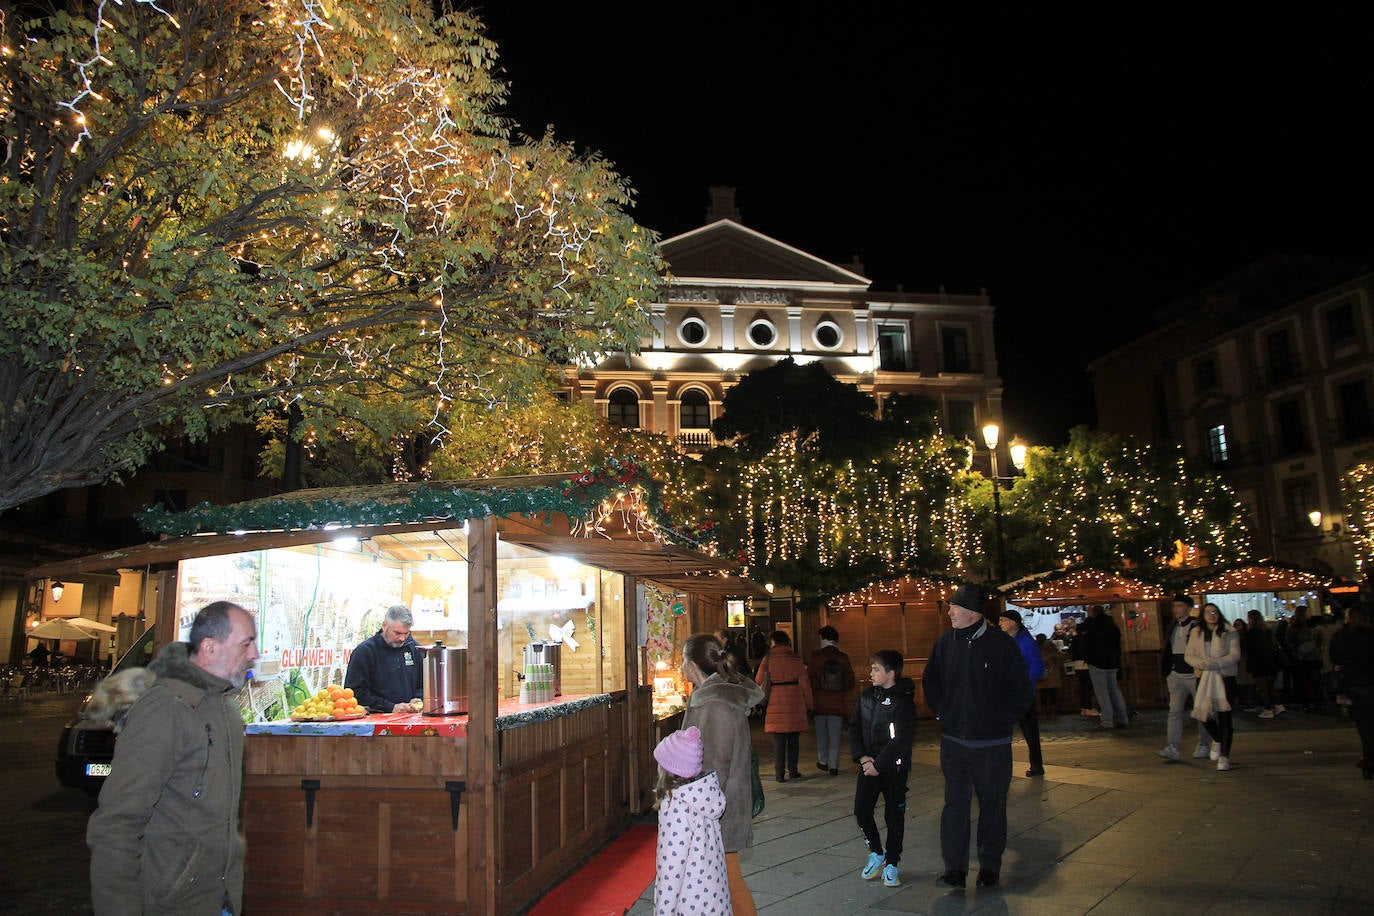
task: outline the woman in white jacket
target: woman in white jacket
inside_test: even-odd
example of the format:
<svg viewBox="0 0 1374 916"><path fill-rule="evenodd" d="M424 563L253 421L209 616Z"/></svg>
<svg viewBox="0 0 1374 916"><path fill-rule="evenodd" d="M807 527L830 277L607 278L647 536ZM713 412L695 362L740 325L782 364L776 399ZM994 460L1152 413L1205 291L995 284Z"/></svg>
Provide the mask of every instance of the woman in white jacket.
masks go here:
<svg viewBox="0 0 1374 916"><path fill-rule="evenodd" d="M1194 627L1188 641L1185 658L1198 674L1199 680L1192 716L1203 723L1212 740L1211 756L1216 762L1218 771L1230 771L1230 757L1233 733L1232 711L1237 699L1237 671L1241 653L1239 639L1215 604L1208 603L1203 606L1202 626Z"/></svg>

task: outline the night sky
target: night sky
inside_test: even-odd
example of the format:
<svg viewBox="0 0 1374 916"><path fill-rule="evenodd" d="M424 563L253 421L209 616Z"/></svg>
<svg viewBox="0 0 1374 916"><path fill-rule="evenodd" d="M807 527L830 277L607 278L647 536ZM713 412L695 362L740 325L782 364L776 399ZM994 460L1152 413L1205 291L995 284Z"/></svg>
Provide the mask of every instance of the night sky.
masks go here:
<svg viewBox="0 0 1374 916"><path fill-rule="evenodd" d="M1151 311L1273 250L1368 260L1374 243L1374 158L1368 144L1372 79L1365 20L1343 15L1257 18L1252 7L1232 7L1237 16L1149 6L1076 7L1111 18L1055 17L1041 5L954 11L928 3L777 4L773 3L589 4L576 9L507 2L475 6L498 44L511 97L507 113L531 134L552 123L558 135L609 157L637 190L636 220L667 237L702 225L712 184L734 185L745 224L832 262L859 256L878 290L990 292L994 306L1008 430L1037 443L1062 443L1070 427L1095 420L1086 364L1149 327Z"/></svg>

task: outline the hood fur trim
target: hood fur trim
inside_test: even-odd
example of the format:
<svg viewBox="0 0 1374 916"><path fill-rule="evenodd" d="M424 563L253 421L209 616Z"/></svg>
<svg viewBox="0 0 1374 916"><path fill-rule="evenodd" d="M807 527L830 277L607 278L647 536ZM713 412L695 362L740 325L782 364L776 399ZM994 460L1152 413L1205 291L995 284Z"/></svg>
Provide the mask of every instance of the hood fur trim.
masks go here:
<svg viewBox="0 0 1374 916"><path fill-rule="evenodd" d="M161 679L180 681L200 693L221 693L232 687L229 683L208 673L189 660L189 643L177 642L165 646L147 668L131 668L103 679L97 685L83 712L85 718L95 723L109 725L117 734L121 729L128 712L141 696Z"/></svg>

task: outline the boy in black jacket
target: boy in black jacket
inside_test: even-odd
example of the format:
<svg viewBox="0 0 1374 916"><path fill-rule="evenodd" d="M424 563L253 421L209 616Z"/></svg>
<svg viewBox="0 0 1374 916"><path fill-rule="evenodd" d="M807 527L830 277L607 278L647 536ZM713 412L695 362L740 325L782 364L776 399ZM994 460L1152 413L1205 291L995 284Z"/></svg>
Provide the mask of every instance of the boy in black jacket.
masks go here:
<svg viewBox="0 0 1374 916"><path fill-rule="evenodd" d="M915 685L909 678L902 677L903 657L896 650L879 650L871 658L870 677L873 686L859 695L852 717L850 728L852 759L860 768L855 791L854 814L871 850L860 877L870 881L881 873L884 884L889 887L901 886L897 867L901 856L904 834L905 801L916 718L914 699ZM879 794L884 797L887 844L885 850L873 815Z"/></svg>

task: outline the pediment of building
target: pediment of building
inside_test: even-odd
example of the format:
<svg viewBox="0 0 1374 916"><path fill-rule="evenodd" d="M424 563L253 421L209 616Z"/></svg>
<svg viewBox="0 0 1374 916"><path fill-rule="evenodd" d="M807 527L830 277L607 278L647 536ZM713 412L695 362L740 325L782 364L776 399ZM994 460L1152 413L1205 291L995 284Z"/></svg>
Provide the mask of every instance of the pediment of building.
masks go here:
<svg viewBox="0 0 1374 916"><path fill-rule="evenodd" d="M659 248L674 277L685 280L708 279L795 283L867 288L871 283L868 278L836 265L728 219L722 219L699 228L662 241Z"/></svg>

